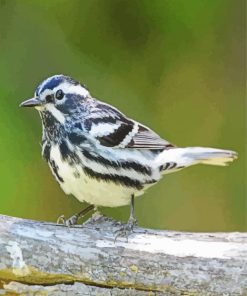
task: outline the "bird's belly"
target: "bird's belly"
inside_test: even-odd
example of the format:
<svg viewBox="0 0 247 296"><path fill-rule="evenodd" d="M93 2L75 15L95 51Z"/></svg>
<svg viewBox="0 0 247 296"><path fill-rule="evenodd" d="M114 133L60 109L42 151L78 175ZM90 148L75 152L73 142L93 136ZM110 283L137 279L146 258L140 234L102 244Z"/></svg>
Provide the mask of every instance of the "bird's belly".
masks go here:
<svg viewBox="0 0 247 296"><path fill-rule="evenodd" d="M126 205L130 203L130 196L134 193L133 189L126 188L122 186L117 185L111 182L100 181L87 176L82 170L80 173L80 177L74 178L76 177L68 177L64 176L64 183L61 184L62 189L67 193L73 194L80 202L85 201L91 204L99 206L112 207L116 207Z"/></svg>
<svg viewBox="0 0 247 296"><path fill-rule="evenodd" d="M82 165L76 164L70 165L67 161L63 161L60 154L59 149L55 148L51 148L51 158L56 164L56 169L55 173L51 165L49 165L54 175L65 193L74 195L81 202L85 201L91 204L99 206L112 207L116 207L130 204L131 194L140 195L144 192L135 188L128 187L112 182L97 179L87 175L84 171Z"/></svg>

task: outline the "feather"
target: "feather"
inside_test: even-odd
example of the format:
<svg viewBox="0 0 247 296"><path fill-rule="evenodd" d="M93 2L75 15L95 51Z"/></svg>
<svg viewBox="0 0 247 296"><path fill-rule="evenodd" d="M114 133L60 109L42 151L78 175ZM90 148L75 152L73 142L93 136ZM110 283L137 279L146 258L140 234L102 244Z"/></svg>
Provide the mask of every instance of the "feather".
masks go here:
<svg viewBox="0 0 247 296"><path fill-rule="evenodd" d="M137 133L133 136L131 140L126 147L127 148L149 149L166 149L170 148L175 147L174 145L167 141L159 137L155 132L148 128L138 123L138 129Z"/></svg>
<svg viewBox="0 0 247 296"><path fill-rule="evenodd" d="M110 147L115 148L125 148L148 149L166 149L174 147L171 143L159 137L155 132L141 124L135 121L128 118L123 114L115 108L103 103L99 103L98 105L94 106L94 108L85 120L85 125L90 135L96 138L102 146Z"/></svg>

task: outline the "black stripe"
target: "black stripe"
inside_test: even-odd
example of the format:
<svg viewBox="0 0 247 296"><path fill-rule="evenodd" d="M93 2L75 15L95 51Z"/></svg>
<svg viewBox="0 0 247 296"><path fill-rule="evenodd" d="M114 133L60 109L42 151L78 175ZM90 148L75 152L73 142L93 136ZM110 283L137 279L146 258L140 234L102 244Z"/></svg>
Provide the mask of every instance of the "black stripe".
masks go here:
<svg viewBox="0 0 247 296"><path fill-rule="evenodd" d="M58 143L60 137L64 137L64 125L63 125L55 118L51 112L47 111L41 111L40 114L42 119L43 127L44 127L43 130L44 135L43 136L44 138L52 140L53 143Z"/></svg>
<svg viewBox="0 0 247 296"><path fill-rule="evenodd" d="M43 151L42 155L44 159L48 162L50 158L50 152L51 148L50 144L46 143L42 144L44 145L42 151L43 149Z"/></svg>
<svg viewBox="0 0 247 296"><path fill-rule="evenodd" d="M147 166L144 166L140 164L135 162L125 161L121 161L115 162L117 161L112 161L103 157L99 155L92 155L89 151L85 150L82 150L83 155L87 158L100 164L109 167L119 168L128 169L132 169L143 174L148 175L150 176L152 173L151 168Z"/></svg>
<svg viewBox="0 0 247 296"><path fill-rule="evenodd" d="M46 82L42 88L43 89L40 89L41 85L37 88L36 93L40 94L41 93L48 89L52 90L53 89L63 82L66 81L71 84L76 85L80 84L79 83L79 82L75 80L68 76L60 75L53 77Z"/></svg>
<svg viewBox="0 0 247 296"><path fill-rule="evenodd" d="M68 161L69 164L72 165L75 163L78 164L80 163L80 159L78 155L74 152L70 150L67 143L63 140L60 144L59 147L62 158L64 161Z"/></svg>
<svg viewBox="0 0 247 296"><path fill-rule="evenodd" d="M49 129L53 128L54 130L55 128L55 126L60 123L53 115L50 111L42 111L44 112L40 112L41 116L43 122L45 127Z"/></svg>
<svg viewBox="0 0 247 296"><path fill-rule="evenodd" d="M58 166L56 165L54 160L50 160L49 162L51 166L53 172L56 176L58 180L59 181L63 183L64 181L62 177L58 174Z"/></svg>
<svg viewBox="0 0 247 296"><path fill-rule="evenodd" d="M64 81L64 77L62 76L55 76L57 77L53 77L45 83L41 90L39 88L39 94L43 92L47 89L53 90L51 89L53 89L63 82Z"/></svg>
<svg viewBox="0 0 247 296"><path fill-rule="evenodd" d="M112 182L118 185L120 185L133 188L139 190L143 189L143 186L140 181L136 180L130 178L125 176L121 176L114 174L102 174L94 171L87 167L83 167L83 170L85 174L91 178L95 179L99 181Z"/></svg>
<svg viewBox="0 0 247 296"><path fill-rule="evenodd" d="M124 124L121 124L119 128L117 129L112 133L106 136L101 137L97 137L97 138L100 142L100 144L101 144L108 147L113 147L119 145L133 129L133 124L128 125Z"/></svg>
<svg viewBox="0 0 247 296"><path fill-rule="evenodd" d="M145 182L145 184L153 184L158 182L158 180L152 179L150 180Z"/></svg>
<svg viewBox="0 0 247 296"><path fill-rule="evenodd" d="M125 169L133 169L138 172L141 172L142 174L151 175L152 173L151 168L149 167L147 167L135 162L121 162L121 167Z"/></svg>
<svg viewBox="0 0 247 296"><path fill-rule="evenodd" d="M168 163L170 162L166 163L165 165L161 165L160 167L160 171L164 170L168 170L166 169L170 170L176 167L177 165L178 164L174 162ZM177 169L182 168L184 167L182 165L181 167L177 167Z"/></svg>
<svg viewBox="0 0 247 296"><path fill-rule="evenodd" d="M75 133L69 133L68 136L68 138L72 144L79 145L83 142L86 142L87 140L85 136Z"/></svg>
<svg viewBox="0 0 247 296"><path fill-rule="evenodd" d="M166 170L170 165L169 161L168 164L167 162L164 166L163 164L163 170Z"/></svg>
<svg viewBox="0 0 247 296"><path fill-rule="evenodd" d="M58 110L67 115L71 113L72 111L77 109L79 105L81 105L81 102L86 98L81 95L79 95L75 93L66 93L66 98L62 104L57 104L56 107ZM79 106L82 112L84 111L83 106Z"/></svg>
<svg viewBox="0 0 247 296"><path fill-rule="evenodd" d="M169 170L175 168L177 164L178 163L173 162L169 168Z"/></svg>
<svg viewBox="0 0 247 296"><path fill-rule="evenodd" d="M81 122L78 122L74 124L74 127L80 129L81 130L82 129L82 125Z"/></svg>
<svg viewBox="0 0 247 296"><path fill-rule="evenodd" d="M61 155L63 160L66 160L69 156L71 151L70 150L66 142L64 140L60 143L59 147Z"/></svg>

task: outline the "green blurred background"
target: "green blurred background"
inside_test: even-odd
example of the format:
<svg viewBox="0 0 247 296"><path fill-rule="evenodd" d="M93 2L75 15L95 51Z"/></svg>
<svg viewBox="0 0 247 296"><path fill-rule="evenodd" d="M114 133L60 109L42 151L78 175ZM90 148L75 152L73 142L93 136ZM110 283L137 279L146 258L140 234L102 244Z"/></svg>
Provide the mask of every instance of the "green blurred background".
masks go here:
<svg viewBox="0 0 247 296"><path fill-rule="evenodd" d="M229 167L196 166L166 177L136 201L136 215L142 227L196 231L242 231L246 229L246 115L245 92L245 0L239 0L90 0L34 0L0 0L0 170L0 213L34 219L55 221L60 214L69 216L78 211L84 206L71 197L65 196L41 157L41 123L37 111L19 109L19 103L32 95L38 83L50 75L64 73L86 84L94 96L114 105L129 116L151 127L163 137L180 146L199 146L226 148L238 151L240 158ZM114 209L104 208L103 213L121 220L127 220L129 213L128 206Z"/></svg>

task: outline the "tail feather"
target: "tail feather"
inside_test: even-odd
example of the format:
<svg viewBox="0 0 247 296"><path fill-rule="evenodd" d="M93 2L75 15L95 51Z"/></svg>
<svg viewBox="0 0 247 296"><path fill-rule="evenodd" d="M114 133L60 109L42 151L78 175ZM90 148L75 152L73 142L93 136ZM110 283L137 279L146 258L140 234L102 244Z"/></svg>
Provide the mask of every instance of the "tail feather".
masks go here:
<svg viewBox="0 0 247 296"><path fill-rule="evenodd" d="M191 148L184 148L189 150L183 154L185 155L183 156L191 158L195 160L199 161L199 163L213 165L225 166L227 165L235 159L237 158L237 153L233 151L220 149L210 148L195 147Z"/></svg>
<svg viewBox="0 0 247 296"><path fill-rule="evenodd" d="M163 151L157 158L158 164L162 165L166 168L165 164L172 163L177 164L172 166L172 171L197 164L207 164L212 165L225 166L237 158L237 153L233 151L213 148L195 147L189 147L185 148L174 148L167 150ZM167 173L171 171L167 170Z"/></svg>

